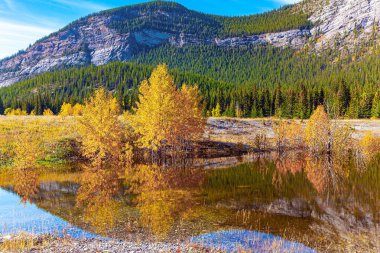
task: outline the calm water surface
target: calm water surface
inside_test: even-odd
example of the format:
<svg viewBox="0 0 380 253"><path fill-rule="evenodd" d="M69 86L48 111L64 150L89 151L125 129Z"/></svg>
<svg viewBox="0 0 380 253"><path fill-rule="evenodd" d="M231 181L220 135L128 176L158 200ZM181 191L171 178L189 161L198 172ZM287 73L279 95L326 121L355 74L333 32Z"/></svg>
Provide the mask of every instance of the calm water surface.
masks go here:
<svg viewBox="0 0 380 253"><path fill-rule="evenodd" d="M263 242L268 243L282 241L281 250L300 247L298 251L313 252L302 245L324 251L346 243L346 238L360 234L373 238L371 243L376 244L379 238L380 196L380 159L376 158L363 165L354 160L312 159L303 154L296 153L287 156L271 155L260 157L253 156L235 159L240 164L226 168L217 168L218 162L214 160L208 169L168 169L161 178L165 183L165 187L159 189L153 188L139 189L139 194L129 194L130 185L124 185L124 189L112 202L102 206L84 208L77 203L79 185L75 179L81 173L70 173L66 172L42 175L37 187L37 193L28 199L32 203L21 204L21 197L12 192L12 186L4 187L0 192L0 233L5 235L24 231L37 234L48 233L68 234L76 238L92 238L98 236L139 241L144 240L187 241L191 240L195 243L202 243L231 251L231 245L239 243L245 247L259 247ZM153 184L158 184L160 179L155 176ZM65 174L71 180L65 180ZM227 158L223 162L230 163Z"/></svg>

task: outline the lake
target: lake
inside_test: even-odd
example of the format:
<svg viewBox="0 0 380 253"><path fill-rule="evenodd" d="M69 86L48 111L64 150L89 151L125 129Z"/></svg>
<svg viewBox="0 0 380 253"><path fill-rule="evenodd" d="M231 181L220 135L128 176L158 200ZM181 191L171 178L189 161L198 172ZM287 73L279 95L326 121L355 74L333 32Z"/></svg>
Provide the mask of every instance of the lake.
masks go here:
<svg viewBox="0 0 380 253"><path fill-rule="evenodd" d="M157 241L190 243L210 247L222 249L229 252L244 250L266 248L270 245L277 248L279 252L292 252L337 251L342 247L373 249L379 244L380 232L380 159L376 158L360 165L355 159L346 159L312 158L302 153L292 153L285 155L270 154L197 161L193 162L195 168L164 169L157 173L157 168L147 165L141 165L141 176L135 180L140 184L132 185L121 182L122 188L112 201L89 206L78 205L78 199L84 198L79 194L81 173L74 166L47 173L40 172L38 181L27 182L30 176L17 180L26 180L26 191L16 194L11 184L0 189L0 233L4 236L26 232L34 234L55 234L59 236L70 236L77 239L86 238L120 239L134 241ZM35 187L35 192L28 191Z"/></svg>

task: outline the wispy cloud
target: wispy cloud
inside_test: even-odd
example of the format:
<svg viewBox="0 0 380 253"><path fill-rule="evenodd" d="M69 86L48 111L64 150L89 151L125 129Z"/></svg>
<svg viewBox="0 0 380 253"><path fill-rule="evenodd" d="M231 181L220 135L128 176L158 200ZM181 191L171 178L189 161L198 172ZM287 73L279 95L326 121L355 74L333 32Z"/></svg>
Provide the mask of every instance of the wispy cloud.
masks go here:
<svg viewBox="0 0 380 253"><path fill-rule="evenodd" d="M8 9L12 11L16 10L16 5L13 0L3 0L4 3Z"/></svg>
<svg viewBox="0 0 380 253"><path fill-rule="evenodd" d="M292 4L297 3L303 1L301 0L273 0L276 2L282 4Z"/></svg>
<svg viewBox="0 0 380 253"><path fill-rule="evenodd" d="M70 7L78 8L90 11L98 11L108 9L110 8L110 6L102 4L99 4L88 1L67 0L51 0L51 1L65 6Z"/></svg>
<svg viewBox="0 0 380 253"><path fill-rule="evenodd" d="M49 29L24 24L20 24L7 21L0 21L0 59L10 55L17 52L17 50L21 49L25 49L31 43L44 36L49 34L54 31Z"/></svg>
<svg viewBox="0 0 380 253"><path fill-rule="evenodd" d="M33 1L0 0L0 59L16 53L18 50L27 48L30 44L62 27L71 20L62 20L62 16L57 17L54 13L58 10L60 10L64 13L74 12L81 13L89 13L111 8L105 3L100 4L90 0L79 1L77 0L35 0L34 4L40 5L42 11L36 13L36 9L30 8ZM48 15L48 6L54 8L54 12Z"/></svg>

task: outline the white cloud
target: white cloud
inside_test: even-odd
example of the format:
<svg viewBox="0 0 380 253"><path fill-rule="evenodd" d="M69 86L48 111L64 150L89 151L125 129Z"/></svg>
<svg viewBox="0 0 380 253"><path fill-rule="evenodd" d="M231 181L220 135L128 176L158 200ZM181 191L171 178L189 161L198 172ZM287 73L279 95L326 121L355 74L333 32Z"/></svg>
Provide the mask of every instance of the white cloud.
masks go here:
<svg viewBox="0 0 380 253"><path fill-rule="evenodd" d="M93 3L89 1L85 1L69 0L52 0L52 2L53 2L70 7L82 9L90 11L99 11L107 9L111 8L110 7L106 5L99 4Z"/></svg>
<svg viewBox="0 0 380 253"><path fill-rule="evenodd" d="M48 29L30 25L22 24L6 21L0 21L0 59L11 55L17 52L21 49L28 48L29 44L53 32L53 30Z"/></svg>
<svg viewBox="0 0 380 253"><path fill-rule="evenodd" d="M297 3L303 1L301 0L276 0L274 1L282 4L292 4Z"/></svg>

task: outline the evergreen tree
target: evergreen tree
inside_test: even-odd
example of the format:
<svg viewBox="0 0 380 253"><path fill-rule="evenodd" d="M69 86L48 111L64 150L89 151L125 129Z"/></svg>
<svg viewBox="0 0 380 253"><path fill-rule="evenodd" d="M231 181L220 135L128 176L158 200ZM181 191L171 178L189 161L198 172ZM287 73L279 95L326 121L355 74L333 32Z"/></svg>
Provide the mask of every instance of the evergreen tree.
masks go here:
<svg viewBox="0 0 380 253"><path fill-rule="evenodd" d="M376 118L380 118L380 91L377 91L374 97L372 104L372 117Z"/></svg>
<svg viewBox="0 0 380 253"><path fill-rule="evenodd" d="M308 99L306 87L303 85L301 85L298 100L297 111L297 115L300 119L304 119L307 118L308 110Z"/></svg>
<svg viewBox="0 0 380 253"><path fill-rule="evenodd" d="M0 98L0 115L3 115L4 114L4 110L5 110L3 102L1 96Z"/></svg>

